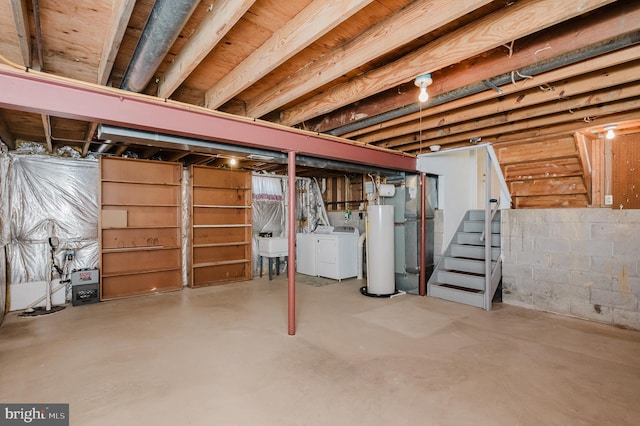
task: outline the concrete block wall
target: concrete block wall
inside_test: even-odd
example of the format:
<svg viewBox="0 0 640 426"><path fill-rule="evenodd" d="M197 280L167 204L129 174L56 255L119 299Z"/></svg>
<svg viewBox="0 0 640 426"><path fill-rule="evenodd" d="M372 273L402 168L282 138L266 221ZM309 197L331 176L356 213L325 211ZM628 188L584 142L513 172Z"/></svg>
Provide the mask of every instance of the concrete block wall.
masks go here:
<svg viewBox="0 0 640 426"><path fill-rule="evenodd" d="M618 210L594 208L579 209L522 209L502 211L503 287L503 302L632 328L640 329L640 210Z"/></svg>

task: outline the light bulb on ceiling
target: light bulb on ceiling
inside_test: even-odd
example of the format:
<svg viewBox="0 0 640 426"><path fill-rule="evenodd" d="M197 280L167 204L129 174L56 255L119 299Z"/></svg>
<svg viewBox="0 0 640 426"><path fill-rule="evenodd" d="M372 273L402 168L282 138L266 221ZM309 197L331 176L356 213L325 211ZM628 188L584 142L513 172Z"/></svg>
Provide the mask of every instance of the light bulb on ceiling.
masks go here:
<svg viewBox="0 0 640 426"><path fill-rule="evenodd" d="M420 89L420 93L418 98L420 102L424 102L423 103L427 101L429 97L425 87L421 87Z"/></svg>
<svg viewBox="0 0 640 426"><path fill-rule="evenodd" d="M423 103L427 101L429 97L426 89L432 82L431 74L423 74L425 75L418 76L415 80L415 85L420 88L420 92L418 100Z"/></svg>
<svg viewBox="0 0 640 426"><path fill-rule="evenodd" d="M612 125L608 126L605 126L604 129L605 130L607 131L606 136L605 134L606 139L610 140L616 137L614 130L618 126Z"/></svg>
<svg viewBox="0 0 640 426"><path fill-rule="evenodd" d="M235 158L231 158L229 162L231 166L235 166L237 164L237 160Z"/></svg>

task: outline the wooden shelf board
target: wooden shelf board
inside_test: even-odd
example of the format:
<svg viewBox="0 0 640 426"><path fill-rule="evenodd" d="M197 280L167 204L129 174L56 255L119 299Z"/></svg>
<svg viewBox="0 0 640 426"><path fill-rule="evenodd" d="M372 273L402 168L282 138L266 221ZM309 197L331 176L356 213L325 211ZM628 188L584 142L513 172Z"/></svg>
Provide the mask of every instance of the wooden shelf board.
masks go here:
<svg viewBox="0 0 640 426"><path fill-rule="evenodd" d="M193 264L193 268L197 268L215 266L228 265L244 263L248 263L252 261L249 259L240 259L238 260L219 261L217 262L209 262L203 263Z"/></svg>
<svg viewBox="0 0 640 426"><path fill-rule="evenodd" d="M181 228L180 226L176 225L168 225L164 226L136 226L120 227L116 227L100 228L103 230L123 230L132 229L130 230L137 229L169 229L173 228L177 229Z"/></svg>
<svg viewBox="0 0 640 426"><path fill-rule="evenodd" d="M216 189L229 190L240 190L244 191L249 190L252 188L250 187L233 187L215 186L203 185L191 184L192 188Z"/></svg>
<svg viewBox="0 0 640 426"><path fill-rule="evenodd" d="M117 183L130 184L140 185L163 186L181 186L181 183L177 182L165 182L167 183L159 182L147 182L135 181L121 180L105 179L101 179L101 182Z"/></svg>
<svg viewBox="0 0 640 426"><path fill-rule="evenodd" d="M213 280L200 282L196 282L192 283L189 287L193 289L212 286L217 285L229 284L230 283L247 281L252 279L250 275L246 275L241 277L237 277L233 279Z"/></svg>
<svg viewBox="0 0 640 426"><path fill-rule="evenodd" d="M193 245L193 248L217 247L232 246L249 245L250 243L251 242L242 241L240 242L232 242L218 243L196 244Z"/></svg>
<svg viewBox="0 0 640 426"><path fill-rule="evenodd" d="M193 205L194 208L211 208L230 209L250 209L253 207L250 205Z"/></svg>
<svg viewBox="0 0 640 426"><path fill-rule="evenodd" d="M102 277L105 278L133 275L139 275L153 273L161 272L165 272L177 270L181 270L181 267L173 267L171 268L165 268L149 270L139 271L133 271L113 273L102 273Z"/></svg>
<svg viewBox="0 0 640 426"><path fill-rule="evenodd" d="M215 225L211 224L209 225L193 225L193 228L236 228L247 227L251 227L251 224L223 224Z"/></svg>
<svg viewBox="0 0 640 426"><path fill-rule="evenodd" d="M124 207L154 207L152 208L161 207L181 207L181 204L149 204L129 203L104 203L100 205L103 207L107 206Z"/></svg>
<svg viewBox="0 0 640 426"><path fill-rule="evenodd" d="M137 247L129 247L107 248L103 248L102 251L104 253L114 253L125 252L140 251L163 250L167 250L182 249L178 246L139 246Z"/></svg>

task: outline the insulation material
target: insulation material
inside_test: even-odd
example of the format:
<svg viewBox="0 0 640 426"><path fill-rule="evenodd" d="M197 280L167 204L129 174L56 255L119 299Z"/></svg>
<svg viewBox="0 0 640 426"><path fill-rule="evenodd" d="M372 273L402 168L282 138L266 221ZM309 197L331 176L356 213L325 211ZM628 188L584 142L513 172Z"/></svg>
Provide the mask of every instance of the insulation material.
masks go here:
<svg viewBox="0 0 640 426"><path fill-rule="evenodd" d="M319 225L330 225L328 217L320 189L317 180L306 178L297 178L296 183L297 196L296 197L297 233L309 233L315 231Z"/></svg>
<svg viewBox="0 0 640 426"><path fill-rule="evenodd" d="M0 246L6 246L11 241L10 232L9 196L10 196L9 174L10 156L4 151L0 156Z"/></svg>
<svg viewBox="0 0 640 426"><path fill-rule="evenodd" d="M259 271L258 234L265 232L271 233L271 237L287 237L287 222L286 217L287 213L286 198L288 182L286 176L279 176L254 174L252 181L253 210L252 215L253 237L253 255L254 275ZM310 178L296 178L296 198L297 232L304 233L312 232L318 224L329 224L326 211L318 183Z"/></svg>
<svg viewBox="0 0 640 426"><path fill-rule="evenodd" d="M190 280L189 279L191 260L191 207L191 192L190 187L191 177L188 168L184 168L183 173L181 191L182 189L182 206L181 210L182 222L182 272L183 286L187 286Z"/></svg>
<svg viewBox="0 0 640 426"><path fill-rule="evenodd" d="M259 233L271 233L271 237L282 237L286 236L286 212L284 183L286 183L286 178L271 176L266 176L254 175L252 178L252 209L253 247L252 254L254 275L258 274L259 266L258 241Z"/></svg>
<svg viewBox="0 0 640 426"><path fill-rule="evenodd" d="M95 160L64 158L40 155L10 154L0 159L1 176L7 176L0 188L0 199L7 203L2 205L3 214L2 231L3 240L7 240L8 281L10 285L36 281L48 281L51 275L49 265L51 255L48 240L52 235L60 240L55 262L62 267L66 250L75 250L75 256L68 268L73 269L97 267L99 254L98 233L98 164Z"/></svg>
<svg viewBox="0 0 640 426"><path fill-rule="evenodd" d="M5 254L5 247L0 245L0 325L4 318L4 314L6 309L6 305L7 283L6 269Z"/></svg>

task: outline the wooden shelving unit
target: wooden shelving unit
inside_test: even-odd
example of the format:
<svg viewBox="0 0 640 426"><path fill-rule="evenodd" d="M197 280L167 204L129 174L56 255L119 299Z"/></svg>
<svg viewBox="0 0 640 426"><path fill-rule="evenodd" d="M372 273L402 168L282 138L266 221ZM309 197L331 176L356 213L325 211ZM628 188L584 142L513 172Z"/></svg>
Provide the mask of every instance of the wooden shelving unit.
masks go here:
<svg viewBox="0 0 640 426"><path fill-rule="evenodd" d="M101 186L100 191L101 216L100 227L100 247L101 299L105 300L182 289L181 210L181 184L182 164L114 157L100 157Z"/></svg>
<svg viewBox="0 0 640 426"><path fill-rule="evenodd" d="M204 166L191 166L191 206L192 238L190 287L198 287L252 279L252 246L251 173L249 172L209 168Z"/></svg>

